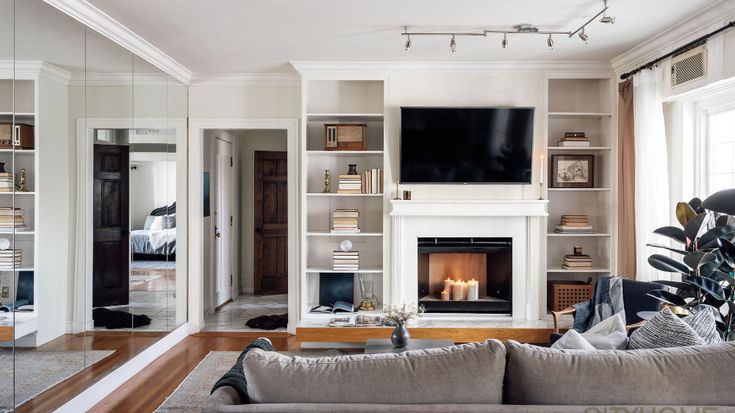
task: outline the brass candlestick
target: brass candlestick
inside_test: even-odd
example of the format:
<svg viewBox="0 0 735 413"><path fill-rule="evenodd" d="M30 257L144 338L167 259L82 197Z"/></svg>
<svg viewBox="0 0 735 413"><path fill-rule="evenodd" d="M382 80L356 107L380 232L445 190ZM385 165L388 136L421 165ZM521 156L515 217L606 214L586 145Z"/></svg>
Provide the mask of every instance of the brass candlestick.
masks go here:
<svg viewBox="0 0 735 413"><path fill-rule="evenodd" d="M322 193L329 193L331 192L330 183L330 171L325 169L324 174L324 187Z"/></svg>

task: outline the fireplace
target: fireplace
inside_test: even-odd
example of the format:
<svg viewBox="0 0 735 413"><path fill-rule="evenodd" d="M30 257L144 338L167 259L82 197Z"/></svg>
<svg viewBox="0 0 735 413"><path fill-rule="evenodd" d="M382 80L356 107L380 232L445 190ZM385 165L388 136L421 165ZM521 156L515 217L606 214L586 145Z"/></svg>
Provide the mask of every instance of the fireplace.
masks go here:
<svg viewBox="0 0 735 413"><path fill-rule="evenodd" d="M512 314L512 238L418 238L418 303L424 306L427 313L483 313Z"/></svg>

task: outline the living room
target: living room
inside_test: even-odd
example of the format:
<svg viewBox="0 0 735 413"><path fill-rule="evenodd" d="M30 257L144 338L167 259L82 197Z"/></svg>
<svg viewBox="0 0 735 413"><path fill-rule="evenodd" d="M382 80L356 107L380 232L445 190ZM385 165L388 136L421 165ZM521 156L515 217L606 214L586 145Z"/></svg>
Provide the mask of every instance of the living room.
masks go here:
<svg viewBox="0 0 735 413"><path fill-rule="evenodd" d="M419 1L362 3L329 0L294 3L284 1L0 0L5 42L0 47L0 133L0 258L1 362L5 363L7 383L0 391L0 408L9 411L249 412L360 411L585 411L735 411L728 382L735 364L735 148L735 2L724 0Z"/></svg>

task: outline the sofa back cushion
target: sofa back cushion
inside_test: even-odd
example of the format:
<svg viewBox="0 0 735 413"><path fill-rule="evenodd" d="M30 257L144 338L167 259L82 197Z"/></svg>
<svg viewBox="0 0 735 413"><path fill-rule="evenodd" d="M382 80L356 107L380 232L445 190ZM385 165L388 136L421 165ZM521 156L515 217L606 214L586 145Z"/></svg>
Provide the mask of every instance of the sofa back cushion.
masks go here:
<svg viewBox="0 0 735 413"><path fill-rule="evenodd" d="M621 351L617 350L594 351L549 349L510 341L506 345L508 356L506 374L504 402L509 404L590 405L735 405L735 394L732 390L732 372L735 367L735 343L675 348Z"/></svg>
<svg viewBox="0 0 735 413"><path fill-rule="evenodd" d="M500 404L502 400L502 391L506 354L504 345L498 340L489 340L484 343L475 343L435 349L409 351L399 354L378 354L309 358L290 356L255 349L248 352L243 362L248 394L252 403L366 403L389 404L435 404L439 403Z"/></svg>

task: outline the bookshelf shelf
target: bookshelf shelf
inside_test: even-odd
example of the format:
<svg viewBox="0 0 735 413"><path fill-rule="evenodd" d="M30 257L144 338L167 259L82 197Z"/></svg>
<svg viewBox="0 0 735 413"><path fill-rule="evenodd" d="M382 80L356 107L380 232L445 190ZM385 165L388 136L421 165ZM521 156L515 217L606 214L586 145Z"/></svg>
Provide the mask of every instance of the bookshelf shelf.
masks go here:
<svg viewBox="0 0 735 413"><path fill-rule="evenodd" d="M548 188L549 193L550 192L605 192L610 191L613 189L611 188L606 188L602 187L604 188Z"/></svg>
<svg viewBox="0 0 735 413"><path fill-rule="evenodd" d="M359 274L361 273L366 274L378 274L383 273L383 269L378 267L363 267L356 271L348 271L334 270L330 267L307 267L305 272L309 274L328 273L336 273L353 272Z"/></svg>
<svg viewBox="0 0 735 413"><path fill-rule="evenodd" d="M310 197L383 197L383 194L350 194L330 193L307 193L306 195Z"/></svg>
<svg viewBox="0 0 735 413"><path fill-rule="evenodd" d="M548 233L547 236L550 237L605 237L609 237L612 235L609 233L583 233L579 234L567 233Z"/></svg>
<svg viewBox="0 0 735 413"><path fill-rule="evenodd" d="M382 232L371 232L349 233L333 233L330 231L312 231L306 233L307 236L316 237L339 237L343 238L348 237L380 237L384 236Z"/></svg>
<svg viewBox="0 0 735 413"><path fill-rule="evenodd" d="M549 152L555 152L557 151L562 152L593 151L609 151L613 149L609 146L595 147L569 147L549 146L548 149Z"/></svg>
<svg viewBox="0 0 735 413"><path fill-rule="evenodd" d="M385 152L381 150L350 151L335 151L313 150L308 150L305 154L312 156L382 156Z"/></svg>
<svg viewBox="0 0 735 413"><path fill-rule="evenodd" d="M610 269L605 267L597 267L593 266L592 269L576 269L574 270L564 269L560 267L551 267L547 268L547 273L610 273Z"/></svg>
<svg viewBox="0 0 735 413"><path fill-rule="evenodd" d="M579 117L610 117L613 115L608 112L548 112L549 117L572 117L570 118Z"/></svg>

